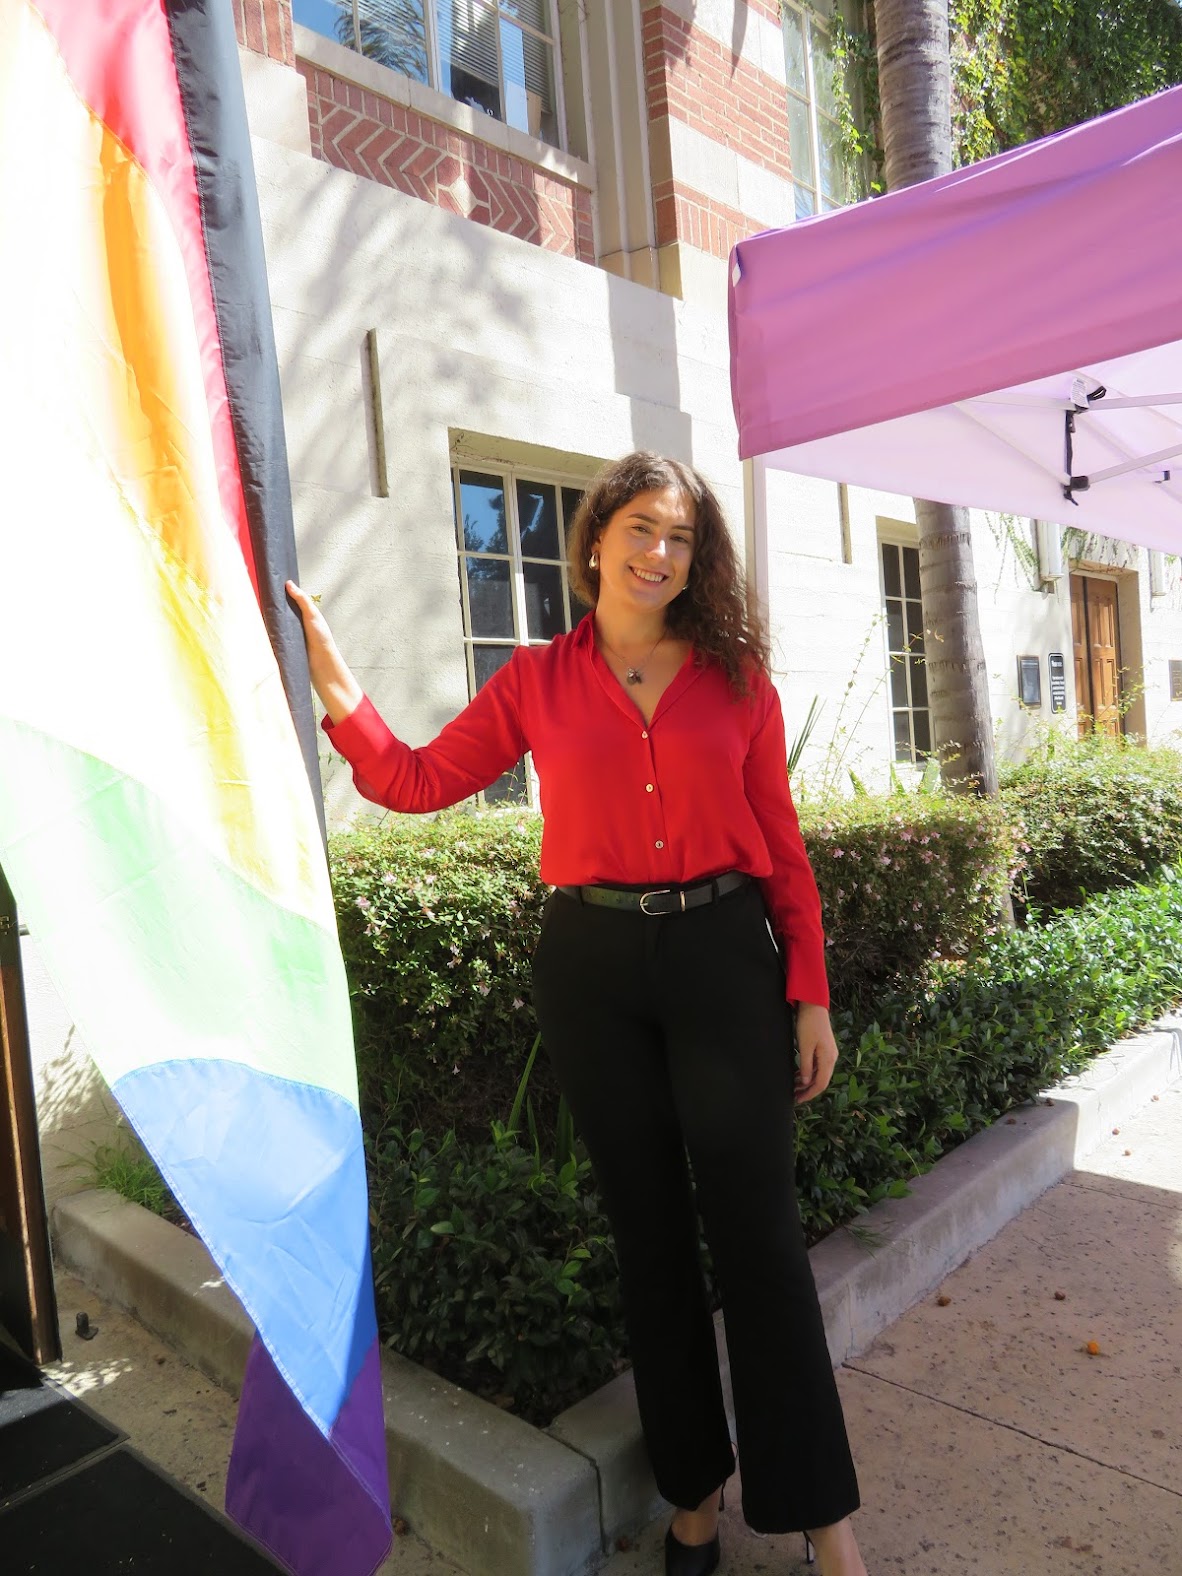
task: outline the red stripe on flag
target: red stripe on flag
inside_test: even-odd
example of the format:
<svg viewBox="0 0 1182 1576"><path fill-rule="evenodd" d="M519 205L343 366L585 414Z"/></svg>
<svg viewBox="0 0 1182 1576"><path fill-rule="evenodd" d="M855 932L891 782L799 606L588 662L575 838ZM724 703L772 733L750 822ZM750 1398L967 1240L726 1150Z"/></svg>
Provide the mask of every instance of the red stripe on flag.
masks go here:
<svg viewBox="0 0 1182 1576"><path fill-rule="evenodd" d="M259 589L208 269L193 153L183 113L169 28L161 0L29 0L53 36L76 91L143 168L171 220L184 261L200 355L222 508L244 557L257 598Z"/></svg>

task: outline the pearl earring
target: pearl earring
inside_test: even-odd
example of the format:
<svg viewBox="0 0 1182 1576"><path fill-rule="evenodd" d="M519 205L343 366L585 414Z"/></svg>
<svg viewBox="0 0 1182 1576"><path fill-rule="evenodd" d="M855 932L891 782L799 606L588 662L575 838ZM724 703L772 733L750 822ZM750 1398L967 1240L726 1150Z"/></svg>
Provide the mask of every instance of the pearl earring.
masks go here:
<svg viewBox="0 0 1182 1576"><path fill-rule="evenodd" d="M597 570L599 561L597 552L593 551L589 559L588 566L590 570Z"/></svg>

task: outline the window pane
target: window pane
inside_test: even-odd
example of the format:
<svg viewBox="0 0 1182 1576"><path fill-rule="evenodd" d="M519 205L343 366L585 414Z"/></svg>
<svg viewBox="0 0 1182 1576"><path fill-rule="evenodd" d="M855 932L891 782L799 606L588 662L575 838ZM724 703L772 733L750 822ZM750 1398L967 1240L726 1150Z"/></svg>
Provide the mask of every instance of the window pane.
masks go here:
<svg viewBox="0 0 1182 1576"><path fill-rule="evenodd" d="M503 18L500 23L502 60L505 90L505 118L510 125L552 145L557 142L557 124L554 112L553 61L552 47Z"/></svg>
<svg viewBox="0 0 1182 1576"><path fill-rule="evenodd" d="M929 712L925 710L916 710L913 714L913 726L916 757L928 756L931 752L931 743L929 719Z"/></svg>
<svg viewBox="0 0 1182 1576"><path fill-rule="evenodd" d="M465 560L467 575L471 626L470 633L476 637L514 637L510 575L510 565L507 559L478 558L470 557Z"/></svg>
<svg viewBox="0 0 1182 1576"><path fill-rule="evenodd" d="M909 661L912 701L913 706L926 708L928 704L928 697L926 677L926 665L923 656L911 656Z"/></svg>
<svg viewBox="0 0 1182 1576"><path fill-rule="evenodd" d="M907 707L909 703L907 684L906 663L905 659L900 657L892 657L890 664L890 673L891 695L892 704L897 707Z"/></svg>
<svg viewBox="0 0 1182 1576"><path fill-rule="evenodd" d="M569 592L571 626L572 628L593 610L576 596L572 588Z"/></svg>
<svg viewBox="0 0 1182 1576"><path fill-rule="evenodd" d="M806 186L794 185L794 208L795 218L799 220L813 215L816 211L816 200L812 191Z"/></svg>
<svg viewBox="0 0 1182 1576"><path fill-rule="evenodd" d="M351 48L355 47L352 6L351 0L294 0L293 11L293 21Z"/></svg>
<svg viewBox="0 0 1182 1576"><path fill-rule="evenodd" d="M423 0L359 0L358 14L361 53L388 67L426 84L428 78L428 61Z"/></svg>
<svg viewBox="0 0 1182 1576"><path fill-rule="evenodd" d="M486 802L496 804L526 804L528 800L528 785L524 759L512 771L504 774L483 792ZM514 648L510 646L473 646L474 675L476 690L482 688L489 678L510 659Z"/></svg>
<svg viewBox="0 0 1182 1576"><path fill-rule="evenodd" d="M566 544L569 540L569 532L575 513L584 494L580 489L563 487L561 491L564 522L564 556L566 549Z"/></svg>
<svg viewBox="0 0 1182 1576"><path fill-rule="evenodd" d="M528 789L525 763L522 759L512 771L504 774L493 784L483 791L486 804L510 806L515 804L524 806L528 804Z"/></svg>
<svg viewBox="0 0 1182 1576"><path fill-rule="evenodd" d="M902 652L905 648L905 639L902 604L899 600L888 599L886 604L888 651L893 654Z"/></svg>
<svg viewBox="0 0 1182 1576"><path fill-rule="evenodd" d="M837 70L832 55L832 44L828 33L814 25L809 28L812 49L813 74L817 108L819 112L832 117L837 117Z"/></svg>
<svg viewBox="0 0 1182 1576"><path fill-rule="evenodd" d="M811 185L815 182L811 145L811 133L807 105L799 98L788 96L788 113L791 167L793 176L799 183Z"/></svg>
<svg viewBox="0 0 1182 1576"><path fill-rule="evenodd" d="M899 564L899 549L892 543L883 543L881 548L883 565L884 587L886 595L890 597L901 597L902 589Z"/></svg>
<svg viewBox="0 0 1182 1576"><path fill-rule="evenodd" d="M909 649L914 652L924 652L924 637L922 603L908 600L906 604L907 632Z"/></svg>
<svg viewBox="0 0 1182 1576"><path fill-rule="evenodd" d="M549 37L553 37L550 8L546 0L499 0L500 9L504 14Z"/></svg>
<svg viewBox="0 0 1182 1576"><path fill-rule="evenodd" d="M511 645L499 646L486 646L476 645L472 647L475 685L477 692L481 689L491 676L509 661L515 648Z"/></svg>
<svg viewBox="0 0 1182 1576"><path fill-rule="evenodd" d="M460 471L460 504L463 532L462 547L475 552L508 553L509 548L506 524L505 499L501 478L468 471Z"/></svg>
<svg viewBox="0 0 1182 1576"><path fill-rule="evenodd" d="M803 19L800 13L788 7L783 7L783 30L787 83L789 87L806 98L808 93Z"/></svg>
<svg viewBox="0 0 1182 1576"><path fill-rule="evenodd" d="M844 199L846 190L840 129L836 122L819 117L818 126L820 141L819 157L820 169L820 182L823 194L840 204Z"/></svg>
<svg viewBox="0 0 1182 1576"><path fill-rule="evenodd" d="M919 569L919 554L917 549L913 548L902 549L906 596L913 598L920 598L922 594Z"/></svg>
<svg viewBox="0 0 1182 1576"><path fill-rule="evenodd" d="M527 562L523 565L527 611L527 631L529 639L550 639L564 632L566 627L562 590L562 575L559 565L546 565Z"/></svg>
<svg viewBox="0 0 1182 1576"><path fill-rule="evenodd" d="M555 560L562 556L558 533L556 489L552 485L517 481L516 492L522 556Z"/></svg>
<svg viewBox="0 0 1182 1576"><path fill-rule="evenodd" d="M896 711L893 715L893 720L895 755L897 761L912 761L910 718L908 711Z"/></svg>
<svg viewBox="0 0 1182 1576"><path fill-rule="evenodd" d="M441 89L457 100L498 119L503 118L498 78L496 36L496 15L477 0L436 0L436 10L442 78Z"/></svg>

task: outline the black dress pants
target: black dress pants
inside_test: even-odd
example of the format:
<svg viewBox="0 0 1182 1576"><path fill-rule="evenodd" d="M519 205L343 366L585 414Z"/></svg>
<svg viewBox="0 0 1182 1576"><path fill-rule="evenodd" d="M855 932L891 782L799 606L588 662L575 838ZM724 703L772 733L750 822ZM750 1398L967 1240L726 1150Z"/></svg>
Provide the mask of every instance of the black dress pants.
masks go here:
<svg viewBox="0 0 1182 1576"><path fill-rule="evenodd" d="M712 904L662 918L590 905L557 891L548 902L534 964L534 998L543 1041L587 1149L615 1235L640 1416L658 1488L673 1505L693 1509L733 1473L734 1462L698 1245L699 1207L722 1295L747 1522L757 1532L779 1533L832 1524L858 1508L858 1489L795 1197L793 1159L794 1071L791 1013L784 998L784 973L755 882Z"/></svg>

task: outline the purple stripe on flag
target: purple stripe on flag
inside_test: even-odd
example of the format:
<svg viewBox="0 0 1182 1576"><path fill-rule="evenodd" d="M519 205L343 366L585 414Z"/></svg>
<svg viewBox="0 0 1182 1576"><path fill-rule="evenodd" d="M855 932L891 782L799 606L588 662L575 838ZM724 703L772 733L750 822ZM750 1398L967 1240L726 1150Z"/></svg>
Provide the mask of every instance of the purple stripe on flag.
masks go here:
<svg viewBox="0 0 1182 1576"><path fill-rule="evenodd" d="M371 1576L389 1552L392 1539L381 1398L379 1343L372 1342L328 1439L319 1431L288 1389L262 1343L256 1337L248 1359L227 1483L226 1508L235 1521L287 1566L305 1576Z"/></svg>

